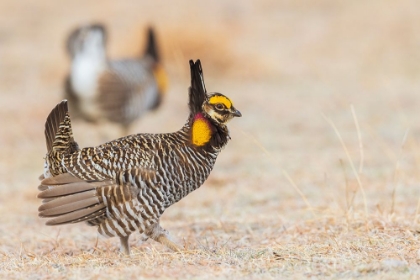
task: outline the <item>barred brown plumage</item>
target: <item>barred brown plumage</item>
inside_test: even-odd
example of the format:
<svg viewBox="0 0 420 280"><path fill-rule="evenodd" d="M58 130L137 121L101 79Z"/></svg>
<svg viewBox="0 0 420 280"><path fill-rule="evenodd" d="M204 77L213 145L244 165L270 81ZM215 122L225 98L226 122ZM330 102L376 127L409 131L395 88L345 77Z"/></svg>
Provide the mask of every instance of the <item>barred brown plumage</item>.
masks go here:
<svg viewBox="0 0 420 280"><path fill-rule="evenodd" d="M161 65L160 58L153 29L149 27L146 47L142 57L129 59L115 60L108 60L106 53L106 31L104 26L99 24L81 26L72 32L67 41L67 49L71 58L71 70L65 81L65 98L69 100L70 110L72 117L81 118L87 121L94 122L108 121L120 124L124 128L123 135L127 135L130 124L149 110L155 109L160 105L162 97L166 90L167 78Z"/></svg>
<svg viewBox="0 0 420 280"><path fill-rule="evenodd" d="M58 225L86 221L89 225L97 226L100 234L110 237L116 236L120 237L122 250L129 255L128 239L131 233L138 232L146 238L151 238L174 250L180 250L179 246L169 239L168 232L159 226L159 219L166 209L202 185L209 175L218 155L230 138L226 123L233 117L240 117L241 113L233 107L232 102L225 96L219 93L206 93L200 61L191 62L191 85L189 89L189 102L190 114L185 125L178 132L161 134L138 134L125 137L94 147L79 149L73 138L66 99L57 105L47 118L45 130L48 153L45 162L44 177L38 189L42 191L37 197L44 199L39 209L39 217L50 218L46 225Z"/></svg>

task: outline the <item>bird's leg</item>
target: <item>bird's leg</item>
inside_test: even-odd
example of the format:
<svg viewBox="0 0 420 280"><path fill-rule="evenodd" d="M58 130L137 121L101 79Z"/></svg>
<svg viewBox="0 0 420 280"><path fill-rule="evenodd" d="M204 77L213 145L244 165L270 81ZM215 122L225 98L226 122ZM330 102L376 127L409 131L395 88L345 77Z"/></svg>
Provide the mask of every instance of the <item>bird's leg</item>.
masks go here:
<svg viewBox="0 0 420 280"><path fill-rule="evenodd" d="M128 240L129 242L129 235L128 235L124 237L120 237L120 242L121 248L120 246L120 251L126 255L130 255L130 250Z"/></svg>
<svg viewBox="0 0 420 280"><path fill-rule="evenodd" d="M181 246L170 240L168 235L162 234L156 239L154 239L158 242L164 245L175 252L181 252L183 248Z"/></svg>
<svg viewBox="0 0 420 280"><path fill-rule="evenodd" d="M172 241L170 237L169 232L161 227L157 222L151 229L149 233L149 237L158 242L164 245L170 249L176 252L180 252L184 249L179 245Z"/></svg>

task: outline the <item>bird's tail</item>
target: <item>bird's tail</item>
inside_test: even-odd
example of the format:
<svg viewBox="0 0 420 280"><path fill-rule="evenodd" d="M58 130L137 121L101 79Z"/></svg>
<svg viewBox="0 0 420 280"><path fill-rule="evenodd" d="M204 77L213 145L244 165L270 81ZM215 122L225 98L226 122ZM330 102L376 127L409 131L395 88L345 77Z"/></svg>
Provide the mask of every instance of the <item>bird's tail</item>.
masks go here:
<svg viewBox="0 0 420 280"><path fill-rule="evenodd" d="M47 119L45 125L45 134L47 150L46 163L44 174L44 177L51 177L65 172L61 164L61 161L64 155L73 153L79 149L77 144L74 140L72 130L70 116L69 116L67 100L63 100L52 110Z"/></svg>

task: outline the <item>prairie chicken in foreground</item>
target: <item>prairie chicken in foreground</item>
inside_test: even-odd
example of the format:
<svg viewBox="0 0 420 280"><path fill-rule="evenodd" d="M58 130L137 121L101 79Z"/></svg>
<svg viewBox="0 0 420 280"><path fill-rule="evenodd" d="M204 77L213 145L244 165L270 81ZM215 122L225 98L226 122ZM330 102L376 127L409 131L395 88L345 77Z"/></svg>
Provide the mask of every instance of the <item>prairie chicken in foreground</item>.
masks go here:
<svg viewBox="0 0 420 280"><path fill-rule="evenodd" d="M122 251L129 255L128 239L131 233L138 232L146 239L150 238L163 244L176 252L181 248L169 239L169 233L159 225L159 219L166 209L202 185L209 175L218 155L230 138L226 123L234 117L240 117L241 113L234 108L230 99L219 93L206 93L200 61L190 61L191 75L191 85L189 89L189 104L190 114L185 125L178 132L161 134L138 134L125 137L94 147L80 149L73 138L70 117L67 110L67 100L61 101L48 116L45 126L45 133L48 152L45 159L44 177L38 189L42 191L37 197L44 199L39 209L39 217L51 218L46 225L58 225L85 221L90 225L97 226L100 234L110 237L116 236L120 237Z"/></svg>
<svg viewBox="0 0 420 280"><path fill-rule="evenodd" d="M70 111L74 117L80 118L91 122L108 121L120 124L123 128L124 136L128 134L128 130L131 123L149 110L157 108L161 102L162 96L166 92L167 78L161 64L153 29L149 28L148 33L148 39L143 57L111 61L106 56L106 34L105 27L98 24L81 26L71 33L67 41L67 49L71 59L71 70L65 81L65 98L69 100L70 106Z"/></svg>

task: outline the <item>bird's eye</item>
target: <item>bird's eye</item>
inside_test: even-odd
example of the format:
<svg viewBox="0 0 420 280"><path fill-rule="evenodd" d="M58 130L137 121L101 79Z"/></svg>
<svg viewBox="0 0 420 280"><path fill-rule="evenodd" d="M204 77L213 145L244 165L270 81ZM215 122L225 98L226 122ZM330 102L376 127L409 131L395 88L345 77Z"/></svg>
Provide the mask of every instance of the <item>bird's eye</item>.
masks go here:
<svg viewBox="0 0 420 280"><path fill-rule="evenodd" d="M224 109L224 105L220 103L218 103L218 105L217 103L215 107L217 108L215 109L222 110Z"/></svg>

